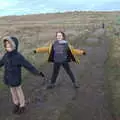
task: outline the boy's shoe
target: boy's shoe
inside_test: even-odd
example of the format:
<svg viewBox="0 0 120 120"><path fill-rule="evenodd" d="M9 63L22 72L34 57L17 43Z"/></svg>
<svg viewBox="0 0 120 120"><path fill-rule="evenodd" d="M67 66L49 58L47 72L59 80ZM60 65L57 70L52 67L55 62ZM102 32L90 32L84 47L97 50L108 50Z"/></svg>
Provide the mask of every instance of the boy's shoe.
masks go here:
<svg viewBox="0 0 120 120"><path fill-rule="evenodd" d="M15 115L19 110L19 105L14 105L13 111L12 111Z"/></svg>
<svg viewBox="0 0 120 120"><path fill-rule="evenodd" d="M51 89L55 87L55 84L49 84L47 87L47 89Z"/></svg>
<svg viewBox="0 0 120 120"><path fill-rule="evenodd" d="M18 110L17 114L21 114L25 112L26 108L25 106L23 107L19 107L19 112Z"/></svg>
<svg viewBox="0 0 120 120"><path fill-rule="evenodd" d="M80 86L78 84L74 83L73 82L73 87L76 88L80 88Z"/></svg>

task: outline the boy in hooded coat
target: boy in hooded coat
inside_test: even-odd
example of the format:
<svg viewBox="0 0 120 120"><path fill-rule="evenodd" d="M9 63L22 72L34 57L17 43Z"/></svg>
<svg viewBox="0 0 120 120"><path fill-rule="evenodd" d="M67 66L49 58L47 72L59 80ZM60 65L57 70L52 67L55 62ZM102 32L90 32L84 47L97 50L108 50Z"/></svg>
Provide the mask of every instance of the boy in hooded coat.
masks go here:
<svg viewBox="0 0 120 120"><path fill-rule="evenodd" d="M21 87L21 69L22 65L24 67L32 73L36 75L38 75L44 77L44 74L41 72L40 72L32 65L17 51L18 49L18 47L19 43L17 38L16 37L12 37L8 36L9 37L4 37L3 39L4 45L6 52L5 54L0 61L0 67L4 66L4 83L8 86L10 87L11 95L12 93L12 98L14 105L13 113L21 114L22 113L25 111L25 99L23 91Z"/></svg>

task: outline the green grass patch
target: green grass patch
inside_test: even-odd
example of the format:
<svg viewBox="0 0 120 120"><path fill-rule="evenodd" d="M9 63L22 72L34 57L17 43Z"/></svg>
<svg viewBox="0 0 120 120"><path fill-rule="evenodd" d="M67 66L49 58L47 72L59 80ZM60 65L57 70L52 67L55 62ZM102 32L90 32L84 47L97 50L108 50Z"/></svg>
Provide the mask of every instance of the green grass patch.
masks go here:
<svg viewBox="0 0 120 120"><path fill-rule="evenodd" d="M109 34L109 39L112 39L110 48L109 52L109 56L107 61L106 64L105 68L106 76L106 84L107 90L106 88L107 92L106 90L107 94L107 97L109 104L112 115L114 115L114 117L119 116L120 116L120 44L119 42L120 38L114 34L115 32L114 28L113 31L112 30Z"/></svg>

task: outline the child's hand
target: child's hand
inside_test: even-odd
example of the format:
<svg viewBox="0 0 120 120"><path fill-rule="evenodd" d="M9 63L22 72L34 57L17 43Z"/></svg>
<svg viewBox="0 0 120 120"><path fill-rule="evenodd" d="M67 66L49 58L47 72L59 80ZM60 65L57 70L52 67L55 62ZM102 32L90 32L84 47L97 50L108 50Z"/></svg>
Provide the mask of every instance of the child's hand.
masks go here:
<svg viewBox="0 0 120 120"><path fill-rule="evenodd" d="M81 50L82 55L86 55L86 51L85 50Z"/></svg>
<svg viewBox="0 0 120 120"><path fill-rule="evenodd" d="M40 72L39 74L40 76L45 77L44 73Z"/></svg>
<svg viewBox="0 0 120 120"><path fill-rule="evenodd" d="M33 50L33 53L36 53L36 50Z"/></svg>
<svg viewBox="0 0 120 120"><path fill-rule="evenodd" d="M86 55L86 53L87 52L83 51L83 55Z"/></svg>

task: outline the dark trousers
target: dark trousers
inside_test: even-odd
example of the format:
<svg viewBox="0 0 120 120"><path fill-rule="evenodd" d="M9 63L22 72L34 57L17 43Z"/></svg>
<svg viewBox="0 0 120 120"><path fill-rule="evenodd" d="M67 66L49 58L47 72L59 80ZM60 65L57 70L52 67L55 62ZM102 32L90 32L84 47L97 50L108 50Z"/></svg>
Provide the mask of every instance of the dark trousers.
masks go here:
<svg viewBox="0 0 120 120"><path fill-rule="evenodd" d="M54 63L52 76L51 81L51 82L53 85L56 81L58 74L60 70L60 67L63 66L63 67L67 73L70 77L73 83L75 83L75 78L72 72L68 63Z"/></svg>

